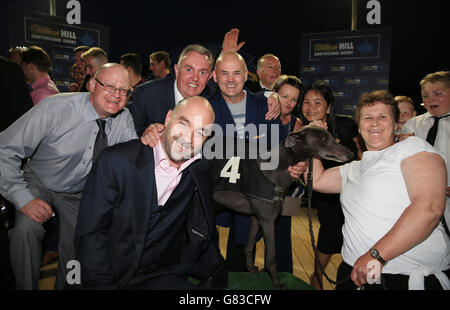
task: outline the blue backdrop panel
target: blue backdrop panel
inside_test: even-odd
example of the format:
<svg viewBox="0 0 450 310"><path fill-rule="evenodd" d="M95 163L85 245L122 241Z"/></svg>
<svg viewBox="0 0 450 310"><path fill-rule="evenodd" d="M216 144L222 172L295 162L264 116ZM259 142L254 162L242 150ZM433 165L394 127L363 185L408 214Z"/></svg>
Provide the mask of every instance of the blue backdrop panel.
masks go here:
<svg viewBox="0 0 450 310"><path fill-rule="evenodd" d="M73 25L67 24L65 17L58 17L40 13L32 12L28 12L14 8L10 8L9 13L11 46L29 46L36 45L41 47L50 55L52 62L52 68L51 77L61 92L66 92L69 84L73 81L71 75L71 67L74 62L73 48L80 45L95 46L100 47L108 53L109 38L108 27L101 25L83 22L79 25Z"/></svg>
<svg viewBox="0 0 450 310"><path fill-rule="evenodd" d="M305 34L301 35L300 72L300 77L303 83L307 86L317 82L324 82L330 86L334 95L337 114L352 115L358 100L362 93L389 88L389 74L391 47L391 28L376 28L363 30Z"/></svg>

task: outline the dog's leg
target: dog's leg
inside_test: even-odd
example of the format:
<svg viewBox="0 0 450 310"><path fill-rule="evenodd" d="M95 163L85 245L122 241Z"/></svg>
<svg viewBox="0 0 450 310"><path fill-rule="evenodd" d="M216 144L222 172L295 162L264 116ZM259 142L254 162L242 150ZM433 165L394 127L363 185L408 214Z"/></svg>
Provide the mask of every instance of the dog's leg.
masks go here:
<svg viewBox="0 0 450 310"><path fill-rule="evenodd" d="M285 285L280 282L277 271L276 255L275 242L275 221L277 217L281 212L281 204L275 205L275 206L259 202L259 208L255 208L255 213L258 220L261 228L263 232L265 249L265 268L269 274L272 280L273 285L275 289L288 289Z"/></svg>
<svg viewBox="0 0 450 310"><path fill-rule="evenodd" d="M254 215L253 217L252 215L251 220L249 232L248 241L245 247L246 261L247 267L251 275L255 275L259 273L259 269L254 265L255 252L256 238L259 228L258 222Z"/></svg>
<svg viewBox="0 0 450 310"><path fill-rule="evenodd" d="M280 282L277 271L276 257L275 242L275 234L274 221L267 222L261 223L262 230L264 235L265 255L265 267L270 276L272 280L273 285L275 289L286 289L286 286Z"/></svg>

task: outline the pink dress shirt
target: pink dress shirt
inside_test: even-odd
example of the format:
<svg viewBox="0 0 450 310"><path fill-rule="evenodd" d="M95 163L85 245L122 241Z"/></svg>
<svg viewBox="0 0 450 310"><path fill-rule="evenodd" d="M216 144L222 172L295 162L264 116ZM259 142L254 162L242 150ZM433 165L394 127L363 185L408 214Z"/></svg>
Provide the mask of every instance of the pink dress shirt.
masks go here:
<svg viewBox="0 0 450 310"><path fill-rule="evenodd" d="M183 170L187 168L190 164L201 157L200 153L188 160L183 163L178 169L170 165L162 146L161 141L159 141L157 145L153 148L155 163L155 177L157 190L158 200L158 205L164 205L167 201L174 190L178 184L180 182Z"/></svg>
<svg viewBox="0 0 450 310"><path fill-rule="evenodd" d="M46 75L36 80L35 80L32 86L31 96L33 101L33 105L35 105L41 101L43 99L49 96L56 94L60 93L59 92L55 84L50 78L48 75Z"/></svg>

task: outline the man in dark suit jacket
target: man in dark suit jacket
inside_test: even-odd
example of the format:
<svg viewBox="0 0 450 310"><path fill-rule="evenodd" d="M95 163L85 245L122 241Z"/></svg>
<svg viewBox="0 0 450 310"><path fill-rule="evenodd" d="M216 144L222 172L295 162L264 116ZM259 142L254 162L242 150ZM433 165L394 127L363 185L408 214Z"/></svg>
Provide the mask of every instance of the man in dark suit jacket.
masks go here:
<svg viewBox="0 0 450 310"><path fill-rule="evenodd" d="M199 95L208 98L215 93L216 89L213 85L208 84L211 74L214 58L212 52L200 45L189 45L181 52L178 62L174 67L176 77L170 76L163 79L150 81L136 87L132 95L128 107L133 117L138 136L141 136L148 126L155 123L163 123L167 112L175 107L182 99Z"/></svg>
<svg viewBox="0 0 450 310"><path fill-rule="evenodd" d="M216 115L215 123L222 129L225 136L235 136L251 140L255 139L254 133L250 134L252 130L246 130L252 125L256 127L256 135L267 150L278 145L288 134L286 129L281 123L279 117L268 121L265 116L268 110L266 97L260 94L256 95L244 89L244 84L247 79L248 71L244 59L237 52L224 52L217 58L213 77L221 91L209 99ZM227 210L217 215L216 224L230 228L227 247L227 256L226 263L228 271L242 271L247 270L244 247L247 242L250 225L250 216L240 214ZM277 251L277 261L282 261L281 257L286 256L287 266L283 266L284 271L292 271L292 254L290 246L290 220L277 225L275 234L282 234L284 242L284 247ZM291 168L295 170L291 175L298 177L305 168L303 162ZM226 132L227 125L234 125L235 132ZM279 128L277 137L271 135L274 128Z"/></svg>
<svg viewBox="0 0 450 310"><path fill-rule="evenodd" d="M208 183L208 163L201 159L200 149L210 134L214 120L214 113L207 99L196 96L184 100L172 111L167 114L161 142L153 148L143 145L138 139L109 148L102 152L89 177L80 208L75 239L77 255L81 268L81 285L86 288L113 289L191 289L197 288L187 280L187 275L203 279L211 277L223 260L217 245L218 235L215 224L211 189Z"/></svg>
<svg viewBox="0 0 450 310"><path fill-rule="evenodd" d="M256 73L259 79L255 80L250 78L246 81L245 86L247 88L251 91L255 93L272 90L272 86L275 81L281 74L281 65L279 59L275 55L271 54L266 54L258 59L257 64L257 69Z"/></svg>

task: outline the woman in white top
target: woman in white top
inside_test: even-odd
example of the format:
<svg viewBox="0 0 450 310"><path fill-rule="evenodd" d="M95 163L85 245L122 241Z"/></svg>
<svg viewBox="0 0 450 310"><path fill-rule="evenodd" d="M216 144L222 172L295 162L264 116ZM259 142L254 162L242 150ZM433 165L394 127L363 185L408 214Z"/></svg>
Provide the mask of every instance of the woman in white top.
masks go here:
<svg viewBox="0 0 450 310"><path fill-rule="evenodd" d="M343 262L338 270L338 282L348 279L344 284L338 285L337 289L350 289L360 287L373 280L381 273L381 283L383 288L392 289L450 289L450 241L440 221L445 207L446 191L446 170L444 161L437 151L421 138L411 137L394 145L394 128L399 116L398 106L390 93L386 91L376 91L362 96L356 108L355 119L367 148L360 161L354 161L345 165L324 170L320 160L314 159L313 180L314 190L326 193L341 193L341 202L345 218L345 223L342 229L344 238L342 253ZM365 288L381 288L366 285Z"/></svg>

